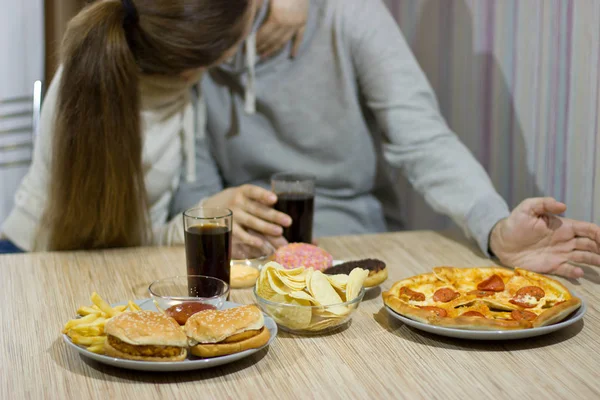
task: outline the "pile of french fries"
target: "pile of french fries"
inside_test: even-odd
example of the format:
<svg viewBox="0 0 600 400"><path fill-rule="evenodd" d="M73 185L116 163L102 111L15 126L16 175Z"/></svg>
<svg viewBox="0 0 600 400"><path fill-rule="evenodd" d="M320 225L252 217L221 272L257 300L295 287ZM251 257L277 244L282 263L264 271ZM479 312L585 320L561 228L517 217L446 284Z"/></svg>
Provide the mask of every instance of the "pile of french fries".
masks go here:
<svg viewBox="0 0 600 400"><path fill-rule="evenodd" d="M68 321L65 325L62 332L70 337L74 344L86 347L89 351L100 354L104 354L104 344L106 337L104 330L105 323L113 317L125 312L140 311L141 309L138 305L131 301L126 305L112 307L95 292L93 292L90 299L93 304L90 306L82 306L78 308L77 313L79 317Z"/></svg>

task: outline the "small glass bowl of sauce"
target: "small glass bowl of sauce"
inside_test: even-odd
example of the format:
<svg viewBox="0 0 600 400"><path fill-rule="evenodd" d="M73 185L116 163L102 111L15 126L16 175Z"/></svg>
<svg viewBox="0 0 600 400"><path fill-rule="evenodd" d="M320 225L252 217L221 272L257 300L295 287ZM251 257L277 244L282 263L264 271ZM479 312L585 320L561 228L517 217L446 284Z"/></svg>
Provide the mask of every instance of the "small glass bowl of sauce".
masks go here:
<svg viewBox="0 0 600 400"><path fill-rule="evenodd" d="M158 310L176 319L182 326L188 318L195 313L209 309L222 309L229 295L230 288L227 283L219 279L211 277L198 275L178 276L158 280L151 283L148 289L150 295L154 303Z"/></svg>

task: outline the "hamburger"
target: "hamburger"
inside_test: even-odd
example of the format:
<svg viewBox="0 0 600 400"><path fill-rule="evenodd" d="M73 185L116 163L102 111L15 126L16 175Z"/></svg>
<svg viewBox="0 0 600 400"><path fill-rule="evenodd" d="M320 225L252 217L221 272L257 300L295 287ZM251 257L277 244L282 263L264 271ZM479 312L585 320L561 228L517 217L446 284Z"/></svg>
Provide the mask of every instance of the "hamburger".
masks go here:
<svg viewBox="0 0 600 400"><path fill-rule="evenodd" d="M153 361L157 362L176 361L183 361L187 355L187 338L176 321L172 318L161 313L150 311L139 311L119 314L108 321L105 326L105 332L107 336L104 346L106 355L119 358L141 361Z"/></svg>
<svg viewBox="0 0 600 400"><path fill-rule="evenodd" d="M266 344L270 338L269 330L264 325L264 318L262 312L254 305L248 305L220 311L214 310L202 311L191 316L187 321L184 327L185 333L189 339L190 350L193 355L204 358L208 358L228 355L255 348L259 348Z"/></svg>

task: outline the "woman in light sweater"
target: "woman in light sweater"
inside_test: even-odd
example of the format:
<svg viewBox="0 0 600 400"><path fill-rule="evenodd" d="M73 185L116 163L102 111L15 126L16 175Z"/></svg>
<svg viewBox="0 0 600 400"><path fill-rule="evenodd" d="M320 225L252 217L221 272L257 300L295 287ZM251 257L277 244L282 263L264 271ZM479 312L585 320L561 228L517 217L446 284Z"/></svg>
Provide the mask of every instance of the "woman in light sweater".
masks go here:
<svg viewBox="0 0 600 400"><path fill-rule="evenodd" d="M257 7L256 0L195 0L164 2L107 0L96 2L85 9L70 22L63 44L63 63L49 89L44 104L40 131L31 168L15 196L15 206L2 227L2 233L18 248L29 251L44 250L93 249L153 244L168 245L183 242L182 216L171 213L177 208L179 188L184 181L188 185L212 185L195 179L196 149L204 146L202 102L195 88L203 69L229 58L252 29ZM277 199L272 193L257 186L241 185L195 201L207 206L229 207L234 213L234 236L247 235L246 229L251 228L265 235L281 236L281 227L291 223L288 216L277 212L270 207Z"/></svg>

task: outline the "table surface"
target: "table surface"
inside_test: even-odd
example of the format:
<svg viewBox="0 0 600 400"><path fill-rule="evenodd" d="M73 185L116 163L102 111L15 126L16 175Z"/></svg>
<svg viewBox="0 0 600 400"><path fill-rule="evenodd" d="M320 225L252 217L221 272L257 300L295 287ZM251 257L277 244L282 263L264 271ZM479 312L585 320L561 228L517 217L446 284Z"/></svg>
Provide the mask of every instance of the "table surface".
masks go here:
<svg viewBox="0 0 600 400"><path fill-rule="evenodd" d="M387 398L428 399L444 397L448 399L483 398L556 398L585 399L600 398L599 291L599 275L590 269L590 276L577 282L560 280L588 302L588 310L583 320L555 333L531 339L497 342L482 342L448 338L418 331L388 317L378 289L372 291L361 304L349 327L340 332L321 336L296 336L281 332L270 347L238 362L212 369L179 373L153 373L123 370L88 360L67 347L60 334L63 324L73 316L78 306L90 304L89 297L94 290L109 302L146 298L148 283L155 279L185 273L185 257L183 247L129 249L93 252L50 253L0 256L0 316L2 321L0 335L0 399L41 398L191 398L194 394L207 398ZM371 235L324 238L319 243L337 259L380 258L388 264L390 277L382 286L384 291L401 278L429 271L436 265L473 266L492 265L492 261L481 257L468 242L447 234L423 231ZM232 302L253 303L251 289L232 291Z"/></svg>

